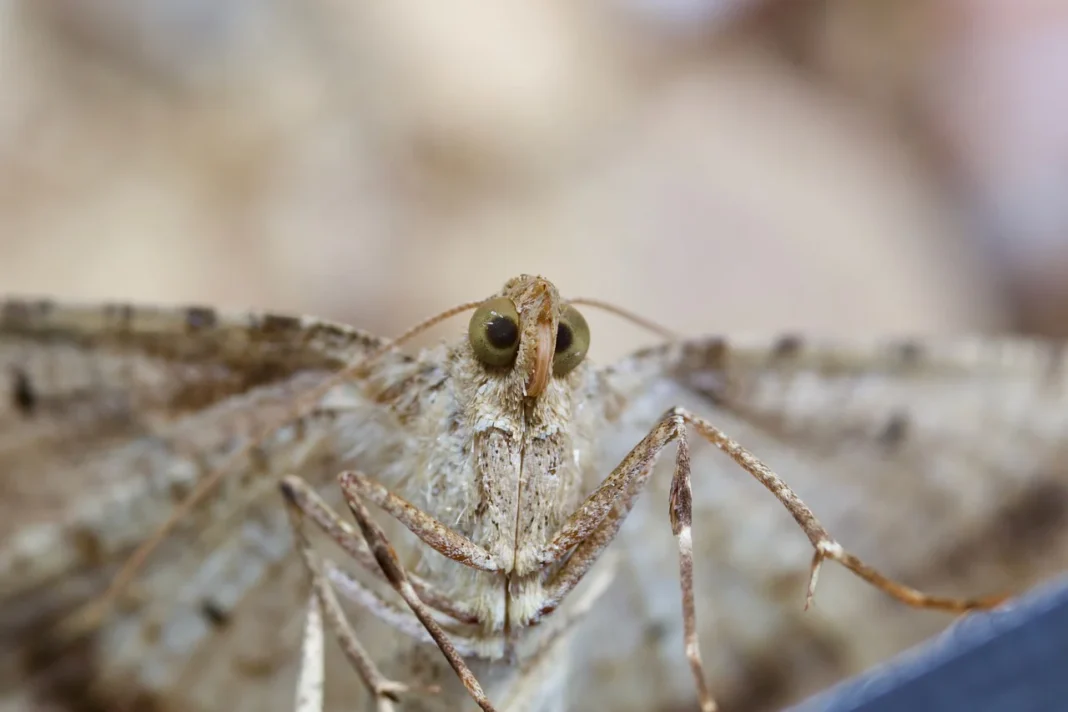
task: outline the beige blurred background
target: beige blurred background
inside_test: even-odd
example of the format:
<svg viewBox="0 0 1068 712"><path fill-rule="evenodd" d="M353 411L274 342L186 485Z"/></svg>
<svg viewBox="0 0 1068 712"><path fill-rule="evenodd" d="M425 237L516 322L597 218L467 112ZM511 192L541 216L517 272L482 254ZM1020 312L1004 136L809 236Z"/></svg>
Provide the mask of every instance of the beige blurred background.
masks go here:
<svg viewBox="0 0 1068 712"><path fill-rule="evenodd" d="M611 300L683 332L788 331L929 333L1007 330L1068 335L1068 3L1043 0L542 0L419 2L411 0L0 0L0 291L74 298L206 303L318 314L390 335L451 304L489 295L513 274L536 271L555 281L564 293ZM595 359L613 358L652 338L617 320L590 312Z"/></svg>
<svg viewBox="0 0 1068 712"><path fill-rule="evenodd" d="M538 271L566 292L612 300L682 331L790 330L923 332L1015 328L1058 333L1065 300L1068 122L1061 117L1068 74L1068 5L1032 0L843 0L772 2L673 0L370 2L355 0L0 0L0 291L269 308L329 316L390 335L454 302L485 296L513 274ZM649 338L609 317L595 317L595 358L613 357Z"/></svg>

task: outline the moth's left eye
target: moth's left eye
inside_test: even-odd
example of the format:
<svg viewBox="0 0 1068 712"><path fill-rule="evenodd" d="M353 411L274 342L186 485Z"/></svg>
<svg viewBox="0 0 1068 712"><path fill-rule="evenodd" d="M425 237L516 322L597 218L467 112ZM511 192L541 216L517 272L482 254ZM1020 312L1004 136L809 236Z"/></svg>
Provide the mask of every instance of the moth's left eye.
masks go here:
<svg viewBox="0 0 1068 712"><path fill-rule="evenodd" d="M499 297L488 301L477 308L469 324L469 340L476 357L487 365L501 367L510 365L515 359L518 352L519 340L519 317L513 301L505 297Z"/></svg>
<svg viewBox="0 0 1068 712"><path fill-rule="evenodd" d="M588 351L590 340L590 334L588 325L581 313L572 306L567 306L560 318L557 330L555 352L553 363L553 375L557 377L564 376L576 367L585 357Z"/></svg>

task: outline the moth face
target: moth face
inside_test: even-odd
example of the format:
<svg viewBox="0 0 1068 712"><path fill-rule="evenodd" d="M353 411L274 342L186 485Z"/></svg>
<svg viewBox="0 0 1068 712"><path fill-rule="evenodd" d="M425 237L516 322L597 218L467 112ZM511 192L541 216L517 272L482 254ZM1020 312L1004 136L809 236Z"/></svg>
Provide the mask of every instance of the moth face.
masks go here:
<svg viewBox="0 0 1068 712"><path fill-rule="evenodd" d="M544 391L551 378L565 376L583 361L589 348L590 333L585 319L577 309L563 302L554 286L540 277L523 276L509 282L499 296L489 299L477 308L469 324L468 337L475 358L486 368L520 381L524 397L536 398Z"/></svg>

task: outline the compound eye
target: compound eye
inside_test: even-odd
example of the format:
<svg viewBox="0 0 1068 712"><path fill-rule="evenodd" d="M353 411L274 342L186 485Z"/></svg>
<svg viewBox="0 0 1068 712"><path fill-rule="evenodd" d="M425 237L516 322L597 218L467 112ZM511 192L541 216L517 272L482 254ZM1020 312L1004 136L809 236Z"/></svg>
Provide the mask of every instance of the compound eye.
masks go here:
<svg viewBox="0 0 1068 712"><path fill-rule="evenodd" d="M553 376L560 377L566 375L583 361L589 349L590 335L588 324L579 311L571 306L567 306L559 319L556 340L555 353L553 363Z"/></svg>
<svg viewBox="0 0 1068 712"><path fill-rule="evenodd" d="M499 367L508 366L514 361L518 352L519 340L519 316L514 304L511 300L505 297L499 297L487 301L477 308L469 324L469 341L477 358L486 365Z"/></svg>

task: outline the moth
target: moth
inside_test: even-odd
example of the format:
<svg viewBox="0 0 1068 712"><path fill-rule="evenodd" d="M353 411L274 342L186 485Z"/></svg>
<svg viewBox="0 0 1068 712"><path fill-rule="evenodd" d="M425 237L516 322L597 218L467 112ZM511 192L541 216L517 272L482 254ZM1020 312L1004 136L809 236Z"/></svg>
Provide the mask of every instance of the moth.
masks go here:
<svg viewBox="0 0 1068 712"><path fill-rule="evenodd" d="M206 308L81 307L12 299L0 306L0 515L0 701L12 709L265 709L292 710L301 670L314 684L317 619L329 632L325 701L327 709L458 709L478 701L486 709L713 709L713 690L730 709L759 709L784 702L894 652L946 624L946 616L909 610L891 598L955 612L994 604L996 597L960 600L949 596L974 591L1020 591L1065 564L1064 357L1061 345L1006 339L817 344L797 339L673 339L601 369L585 358L590 334L578 300L567 302L541 277L521 276L493 296L429 320L474 310L465 336L410 357L381 339L326 321L265 314L225 315ZM818 608L802 614L810 572L829 557L877 586L823 572ZM931 597L894 582L846 551L845 545L902 581L951 591ZM73 638L55 634L57 620L91 621L90 635Z"/></svg>

